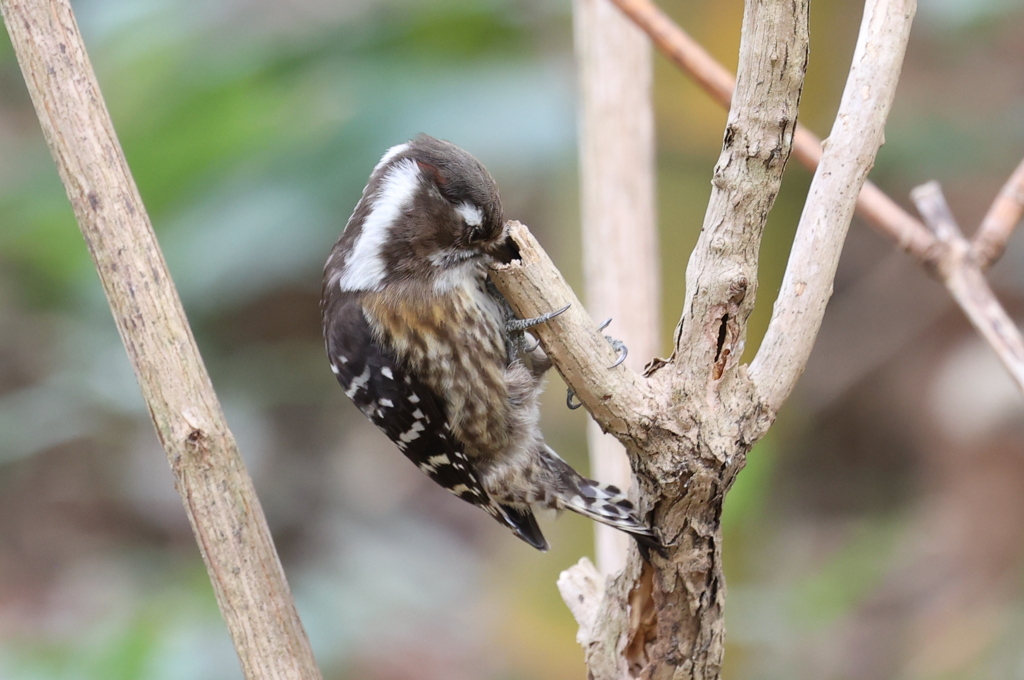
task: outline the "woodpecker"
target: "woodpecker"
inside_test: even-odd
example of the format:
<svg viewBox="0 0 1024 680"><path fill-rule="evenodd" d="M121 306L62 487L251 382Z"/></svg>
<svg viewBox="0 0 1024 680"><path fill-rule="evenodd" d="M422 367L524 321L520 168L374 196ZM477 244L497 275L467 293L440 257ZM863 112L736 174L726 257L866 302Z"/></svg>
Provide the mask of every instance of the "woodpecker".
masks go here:
<svg viewBox="0 0 1024 680"><path fill-rule="evenodd" d="M488 279L488 263L507 262L516 254L506 227L496 184L481 162L451 143L422 135L388 150L374 168L350 219L326 261L321 309L329 365L349 398L407 457L440 486L491 515L531 546L543 551L549 548L533 514L533 508L568 509L633 535L643 548L661 549L659 541L620 489L579 475L546 444L539 426L539 396L543 389L543 373L552 365L541 349L525 341L524 328L546 321L563 309L536 319L519 320Z"/></svg>

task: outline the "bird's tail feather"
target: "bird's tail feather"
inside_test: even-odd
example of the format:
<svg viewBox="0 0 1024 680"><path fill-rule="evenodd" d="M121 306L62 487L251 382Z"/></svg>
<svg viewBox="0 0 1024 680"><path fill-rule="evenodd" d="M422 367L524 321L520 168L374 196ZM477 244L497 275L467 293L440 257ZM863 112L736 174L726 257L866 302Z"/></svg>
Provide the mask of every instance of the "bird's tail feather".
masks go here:
<svg viewBox="0 0 1024 680"><path fill-rule="evenodd" d="M613 485L607 485L581 476L559 457L553 450L545 446L546 451L550 456L549 464L557 471L559 479L563 482L559 491L560 506L622 531L634 537L645 556L651 548L660 554L664 552L664 548L650 526L639 517L634 505L622 490Z"/></svg>

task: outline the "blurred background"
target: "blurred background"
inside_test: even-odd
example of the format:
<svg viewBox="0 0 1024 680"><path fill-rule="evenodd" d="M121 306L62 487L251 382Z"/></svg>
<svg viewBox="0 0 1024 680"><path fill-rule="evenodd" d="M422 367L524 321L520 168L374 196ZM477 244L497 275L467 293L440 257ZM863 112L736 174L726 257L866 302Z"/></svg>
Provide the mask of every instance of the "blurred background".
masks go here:
<svg viewBox="0 0 1024 680"><path fill-rule="evenodd" d="M245 454L326 679L585 679L575 625L553 585L559 572L591 550L591 525L574 515L543 526L555 548L542 556L428 481L345 400L324 359L317 306L323 263L383 150L421 131L454 141L482 159L500 184L507 215L530 225L573 284L580 287L573 61L570 3L545 0L79 0L74 5L114 121L231 424ZM729 583L727 678L1024 678L1024 401L941 289L908 258L857 221L851 232L821 337L800 388L727 497L724 552ZM242 677L167 467L4 34L0 38L0 678L7 680L93 679L227 680ZM922 0L898 97L872 178L902 204L914 185L938 178L968 233L1024 153L1024 9L1018 0ZM666 350L683 302L683 269L701 223L726 114L657 56L656 101ZM806 125L827 136L851 56L862 5L841 0L814 0L810 65L801 115ZM793 162L764 239L760 298L748 347L754 348L767 320L810 175ZM742 2L669 0L661 5L730 68L735 67ZM550 443L577 467L585 468L584 413L565 410L563 384L551 378L543 422ZM992 276L1010 312L1024 314L1024 237L1018 234Z"/></svg>

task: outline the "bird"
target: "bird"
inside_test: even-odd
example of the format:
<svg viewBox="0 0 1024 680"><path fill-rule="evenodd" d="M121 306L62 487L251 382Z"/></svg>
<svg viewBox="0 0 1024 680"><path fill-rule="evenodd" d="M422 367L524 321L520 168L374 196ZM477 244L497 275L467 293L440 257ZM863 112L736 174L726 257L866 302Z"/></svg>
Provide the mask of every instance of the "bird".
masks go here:
<svg viewBox="0 0 1024 680"><path fill-rule="evenodd" d="M497 185L480 161L454 144L423 134L388 149L373 169L360 198L325 264L321 307L324 338L330 367L347 396L421 471L457 497L479 507L532 547L545 552L549 545L537 523L534 509L570 510L633 535L643 551L662 548L659 540L622 489L581 476L548 446L540 429L539 399L550 362L538 343L528 342L526 329L556 316L562 309L534 319L518 319L488 277L488 264L507 262L518 255L505 222Z"/></svg>

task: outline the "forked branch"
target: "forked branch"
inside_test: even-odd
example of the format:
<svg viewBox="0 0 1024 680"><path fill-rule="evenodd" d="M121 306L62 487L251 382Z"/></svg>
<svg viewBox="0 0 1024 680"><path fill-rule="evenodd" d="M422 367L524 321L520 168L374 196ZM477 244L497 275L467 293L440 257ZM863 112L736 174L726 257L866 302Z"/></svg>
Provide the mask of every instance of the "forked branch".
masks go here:
<svg viewBox="0 0 1024 680"><path fill-rule="evenodd" d="M611 0L647 34L659 49L685 73L689 75L716 101L727 108L730 104L735 80L708 52L658 8L652 0ZM908 213L870 181L865 181L857 198L857 211L877 230L913 256L930 272L943 276L942 271L955 271L944 264L962 255L947 252L948 244L935 237L924 224ZM1022 161L998 194L971 242L971 257L982 272L1002 256L1011 235L1024 214L1024 161ZM981 331L1012 374L1013 347L1017 345L1020 334L1014 327L999 323L999 330L994 325L996 316L1008 318L1002 309L994 316L990 307L999 305L987 282L972 275L972 289L979 290L977 295L952 295L967 316ZM795 135L794 154L809 169L816 169L823 155L822 142L802 125L798 125ZM943 282L951 291L962 288L962 282L954 283L944 278Z"/></svg>
<svg viewBox="0 0 1024 680"><path fill-rule="evenodd" d="M730 106L735 79L731 73L714 59L708 52L650 0L610 0L651 37L653 44L686 74L692 77L717 103L726 108ZM927 262L933 259L934 242L924 225L868 180L864 185L858 198L857 210L874 228L890 238L920 261ZM793 154L804 165L812 171L816 169L823 153L821 140L803 125L797 125Z"/></svg>
<svg viewBox="0 0 1024 680"><path fill-rule="evenodd" d="M938 264L940 276L952 296L965 311L970 321L992 347L1020 390L1024 393L1024 340L1018 328L999 303L985 278L982 266L975 258L971 243L965 238L948 205L937 182L930 182L915 189L911 195L926 223L944 247L942 260Z"/></svg>

